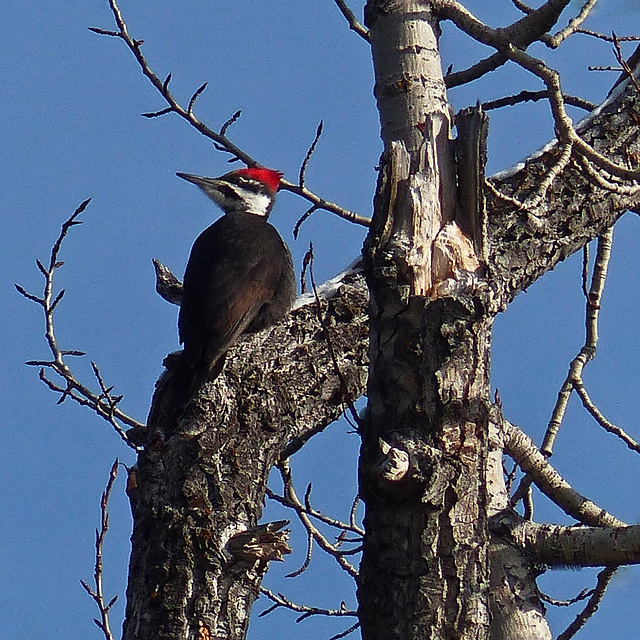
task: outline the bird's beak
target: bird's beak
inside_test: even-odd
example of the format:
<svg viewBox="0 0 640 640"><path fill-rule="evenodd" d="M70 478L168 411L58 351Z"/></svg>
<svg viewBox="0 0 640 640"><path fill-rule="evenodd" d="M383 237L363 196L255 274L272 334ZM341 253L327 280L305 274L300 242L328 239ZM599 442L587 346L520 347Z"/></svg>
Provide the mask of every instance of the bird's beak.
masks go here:
<svg viewBox="0 0 640 640"><path fill-rule="evenodd" d="M177 176L197 186L211 199L218 204L221 204L222 194L221 196L220 187L225 182L215 178L204 177L183 173L176 173Z"/></svg>
<svg viewBox="0 0 640 640"><path fill-rule="evenodd" d="M179 172L175 175L187 181L196 185L205 190L208 188L216 187L219 183L219 181L213 178L202 177L191 174L183 173Z"/></svg>

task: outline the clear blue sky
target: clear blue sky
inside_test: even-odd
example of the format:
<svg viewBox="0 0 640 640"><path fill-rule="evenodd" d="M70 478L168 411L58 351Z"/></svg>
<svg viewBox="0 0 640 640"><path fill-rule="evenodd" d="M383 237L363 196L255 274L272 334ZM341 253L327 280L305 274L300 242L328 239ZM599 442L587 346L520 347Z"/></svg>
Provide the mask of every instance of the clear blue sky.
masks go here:
<svg viewBox="0 0 640 640"><path fill-rule="evenodd" d="M101 638L91 619L97 613L78 581L92 579L94 530L99 520L99 497L115 456L130 465L135 458L105 422L69 401L60 406L24 361L47 357L40 309L15 294L13 282L39 294L42 282L33 259L46 260L61 223L89 195L93 201L64 245L58 285L68 290L56 319L60 346L87 351L87 361L77 360L77 375L90 382L89 358L98 362L108 383L124 394L123 410L144 421L163 356L177 347L176 310L155 295L151 259L155 256L181 276L193 238L219 214L196 189L175 177L176 170L215 176L228 170L227 158L175 116L146 120L139 114L164 107L120 41L91 34L87 26L114 27L107 1L53 3L26 0L4 6L0 34L3 85L0 113L3 147L1 206L3 332L0 470L0 640L43 637L53 640ZM121 1L133 37L145 39L144 52L160 77L173 72L172 88L183 103L206 80L210 86L197 103L196 114L215 129L239 108L244 116L230 131L234 140L262 163L281 169L293 180L319 121L324 118L325 132L308 171L308 185L320 195L369 216L380 149L368 46L349 30L331 0L283 1L269 5L253 0L230 2L150 3ZM495 385L500 388L507 416L539 440L570 359L582 343L583 307L580 292L580 259L574 256L517 300L496 324L493 360ZM638 317L637 216L620 223L603 308L600 350L586 377L592 393L608 416L637 436ZM640 463L624 447L604 436L574 404L553 460L577 489L630 523L640 519L635 499ZM338 423L294 459L300 493L312 479L317 505L345 518L355 490L357 439ZM281 195L272 219L290 243L298 267L310 241L315 242L317 280L334 275L359 253L364 231L320 211L303 226L299 241L293 241L290 230L308 205L286 193ZM295 581L281 578L303 562L306 543L294 527L294 555L271 571L265 585L317 605L355 604L348 581L317 553L311 570ZM505 168L546 142L552 135L545 105L536 105L492 116L489 171ZM614 64L609 46L578 36L554 56L568 91L599 102L616 76L586 72L586 66ZM615 579L597 617L579 638L630 637L629 628L638 628L639 571L627 568ZM124 599L131 519L120 476L112 503L111 529L106 548L106 592ZM505 69L500 74L450 94L456 108L538 85L535 79ZM280 639L285 622L294 638L328 637L349 625L307 621L293 628L294 614L282 611L254 622L251 638ZM627 35L640 25L637 3L601 0L590 26ZM589 571L545 575L541 583L556 598L569 597L593 583ZM445 66L464 67L478 53L446 25L442 42ZM491 24L504 24L515 15L509 0L473 1L468 6ZM557 522L567 521L540 500L536 517ZM574 612L552 612L550 619L557 633ZM123 609L115 607L111 622L118 633ZM351 4L361 16L362 1Z"/></svg>

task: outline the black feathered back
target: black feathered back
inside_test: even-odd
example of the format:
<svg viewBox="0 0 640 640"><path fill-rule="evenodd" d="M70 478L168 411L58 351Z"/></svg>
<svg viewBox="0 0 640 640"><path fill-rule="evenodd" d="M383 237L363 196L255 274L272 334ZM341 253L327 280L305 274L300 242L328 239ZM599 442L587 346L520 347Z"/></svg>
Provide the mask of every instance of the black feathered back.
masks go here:
<svg viewBox="0 0 640 640"><path fill-rule="evenodd" d="M289 250L275 228L262 217L244 213L230 213L222 217L204 231L194 243L184 276L183 297L178 323L180 340L184 345L184 358L188 366L201 372L205 379L218 373L222 364L221 359L233 343L245 332L261 330L278 322L288 313L295 298L296 290L294 268Z"/></svg>

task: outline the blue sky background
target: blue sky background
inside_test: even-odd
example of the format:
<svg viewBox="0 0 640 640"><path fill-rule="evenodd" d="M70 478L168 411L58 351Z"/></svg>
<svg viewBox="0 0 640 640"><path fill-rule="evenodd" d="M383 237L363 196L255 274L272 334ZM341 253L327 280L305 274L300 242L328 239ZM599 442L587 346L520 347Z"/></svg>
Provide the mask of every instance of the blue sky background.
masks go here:
<svg viewBox="0 0 640 640"><path fill-rule="evenodd" d="M121 41L90 34L88 26L114 28L107 1L53 3L25 0L4 6L0 31L2 182L0 211L2 322L0 489L0 640L43 637L53 640L102 637L92 619L97 612L78 582L93 576L93 531L99 521L99 499L115 456L132 465L135 457L105 422L70 401L60 405L24 361L48 357L40 308L17 296L13 282L41 294L42 280L33 259L46 261L61 224L84 198L94 198L63 247L57 284L68 291L56 317L60 347L85 350L90 356L74 361L77 376L90 383L89 358L98 363L107 382L126 395L121 408L144 421L163 356L177 348L176 309L156 296L151 258L157 257L181 276L193 239L219 214L196 189L175 177L176 170L215 176L228 170L227 157L175 116L146 120L139 115L164 106ZM265 165L277 167L293 180L321 118L326 129L307 172L308 187L324 197L369 216L376 175L374 169L381 151L368 45L350 31L331 0L282 0L267 7L257 0L177 3L121 1L133 37L145 39L144 52L160 77L173 72L173 94L184 102L206 80L210 85L197 103L196 114L215 129L240 108L244 114L229 132L235 142ZM583 343L583 303L580 291L580 257L575 255L517 299L495 324L492 383L500 389L507 417L540 441L569 361ZM629 215L618 226L602 314L600 352L585 376L590 392L608 417L638 438L638 407L638 219ZM553 461L575 488L628 522L640 521L635 493L640 479L640 465L632 453L602 433L573 401ZM336 423L292 460L299 492L313 479L315 505L345 519L355 491L358 440L344 423ZM298 267L310 241L315 243L317 281L336 274L358 254L365 231L320 211L305 223L296 242L290 232L308 204L283 192L272 220L289 242ZM336 607L343 600L354 607L353 590L348 579L317 551L310 570L293 581L282 577L302 564L307 543L294 522L293 554L269 573L264 585L312 605ZM489 172L505 168L548 141L552 134L547 105L539 104L492 114ZM588 72L586 66L615 64L609 45L577 35L550 58L564 74L564 89L597 102L604 98L616 75ZM628 637L639 623L640 572L633 568L620 571L594 620L579 638ZM119 634L126 579L131 521L121 472L111 504L111 529L105 549L106 595L121 594L111 622ZM293 613L280 611L252 623L252 638L324 638L350 626L342 621L306 621L295 627ZM510 68L450 94L456 108L521 90L540 88L536 79ZM640 31L638 3L601 0L588 27L622 35ZM593 571L553 572L539 581L555 598L567 598L593 583ZM445 25L442 46L445 65L461 69L483 52ZM486 3L474 0L467 6L492 25L505 24L517 16L509 0ZM536 513L537 520L568 521L541 498ZM549 617L556 633L576 614L574 610L553 610ZM283 517L275 507L265 517ZM362 1L351 4L361 16Z"/></svg>

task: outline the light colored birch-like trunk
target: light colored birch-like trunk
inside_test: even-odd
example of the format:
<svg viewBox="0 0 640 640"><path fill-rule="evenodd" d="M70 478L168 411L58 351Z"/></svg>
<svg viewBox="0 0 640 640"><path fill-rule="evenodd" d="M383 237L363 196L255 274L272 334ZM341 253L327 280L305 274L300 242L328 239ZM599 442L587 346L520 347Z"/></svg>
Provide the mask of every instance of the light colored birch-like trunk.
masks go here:
<svg viewBox="0 0 640 640"><path fill-rule="evenodd" d="M439 28L426 3L407 0L393 3L372 1L367 4L365 16L370 31L376 79L375 89L384 144L372 229L365 246L365 273L370 291L370 350L369 397L360 462L360 492L366 503L364 551L358 590L364 640L441 638L466 640L550 638L533 586L518 554L502 545L492 545L488 527L489 513L506 505L500 460L501 448L490 441L489 430L494 411L489 396L489 355L492 321L497 310L486 285L485 242L482 206L464 199L458 189L451 109L447 100L438 47ZM530 601L514 607L514 590L500 588L504 581L517 575L521 595L527 589ZM513 569L508 574L503 566L507 554ZM500 602L490 598L490 590L500 595Z"/></svg>

